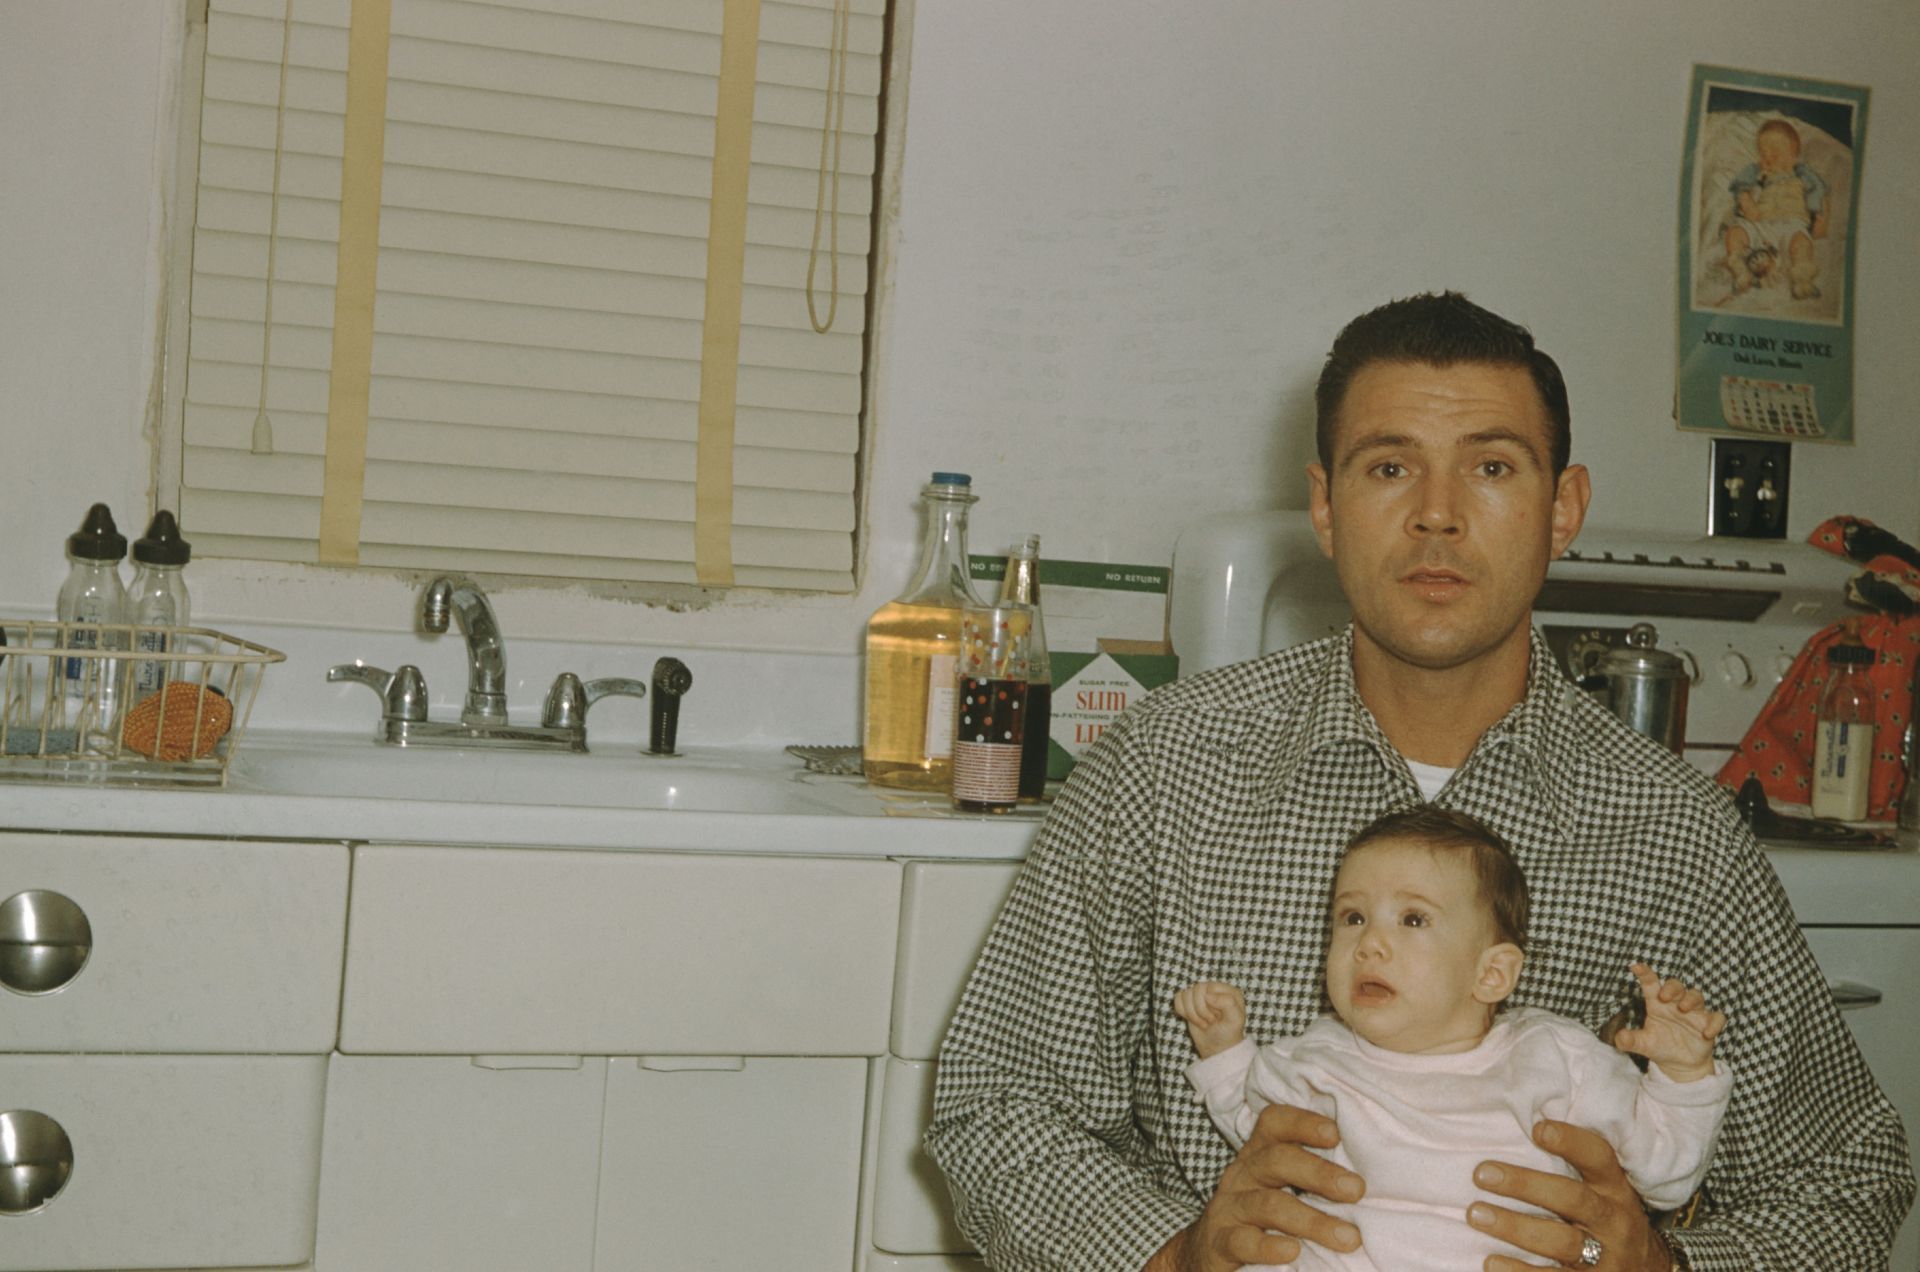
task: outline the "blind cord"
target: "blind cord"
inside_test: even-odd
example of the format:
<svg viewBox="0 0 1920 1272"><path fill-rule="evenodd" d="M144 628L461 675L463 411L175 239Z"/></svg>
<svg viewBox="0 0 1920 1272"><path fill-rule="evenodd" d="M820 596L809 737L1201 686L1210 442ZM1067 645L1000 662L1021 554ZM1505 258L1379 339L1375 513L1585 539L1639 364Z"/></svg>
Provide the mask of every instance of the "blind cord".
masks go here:
<svg viewBox="0 0 1920 1272"><path fill-rule="evenodd" d="M810 321L817 334L831 331L837 312L838 290L838 219L842 128L846 90L846 66L851 0L835 0L831 44L829 51L829 80L824 110L815 217L806 278L806 296ZM824 321L819 317L815 293L815 278L819 252L823 210L829 222L829 303ZM831 196L829 205L829 140L831 140Z"/></svg>
<svg viewBox="0 0 1920 1272"><path fill-rule="evenodd" d="M283 32L279 74L265 284L264 315L259 398L251 442L251 453L258 455L275 454L272 426L267 407L272 328L273 294L277 248L277 229L286 106L286 89L290 56L291 17L293 0L286 0L283 15Z"/></svg>

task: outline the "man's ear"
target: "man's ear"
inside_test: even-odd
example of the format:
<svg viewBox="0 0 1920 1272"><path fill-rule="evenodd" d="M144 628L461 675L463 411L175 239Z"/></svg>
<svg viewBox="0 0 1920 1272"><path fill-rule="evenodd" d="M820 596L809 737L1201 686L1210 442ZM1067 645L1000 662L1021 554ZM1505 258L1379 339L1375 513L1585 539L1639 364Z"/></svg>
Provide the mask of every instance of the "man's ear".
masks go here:
<svg viewBox="0 0 1920 1272"><path fill-rule="evenodd" d="M1491 1006L1504 1000L1513 992L1524 961L1524 954L1518 946L1508 942L1493 945L1480 956L1473 995L1476 1001Z"/></svg>
<svg viewBox="0 0 1920 1272"><path fill-rule="evenodd" d="M1309 516L1321 550L1330 560L1333 555L1333 536L1329 478L1323 466L1316 462L1308 465L1306 471L1309 481Z"/></svg>
<svg viewBox="0 0 1920 1272"><path fill-rule="evenodd" d="M1584 465L1569 465L1560 475L1557 481L1551 519L1551 557L1557 560L1574 541L1583 525L1592 494L1590 474Z"/></svg>

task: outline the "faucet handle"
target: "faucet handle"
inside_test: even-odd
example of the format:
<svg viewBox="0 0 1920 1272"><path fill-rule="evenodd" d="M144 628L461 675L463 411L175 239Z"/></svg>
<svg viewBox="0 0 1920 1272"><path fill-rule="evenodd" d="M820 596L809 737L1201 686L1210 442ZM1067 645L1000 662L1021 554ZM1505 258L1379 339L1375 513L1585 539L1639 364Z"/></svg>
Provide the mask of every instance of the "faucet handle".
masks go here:
<svg viewBox="0 0 1920 1272"><path fill-rule="evenodd" d="M428 694L423 675L415 665L405 664L392 674L378 667L357 663L332 666L327 673L328 682L346 682L364 684L382 697L384 719L423 723L428 717Z"/></svg>
<svg viewBox="0 0 1920 1272"><path fill-rule="evenodd" d="M586 683L584 689L588 705L606 696L630 696L643 699L647 691L647 685L643 682L635 679L614 677L597 679Z"/></svg>
<svg viewBox="0 0 1920 1272"><path fill-rule="evenodd" d="M584 729L587 710L593 703L606 696L617 695L644 697L647 687L644 682L627 678L604 678L584 683L573 672L562 672L556 677L545 702L542 722L545 727Z"/></svg>

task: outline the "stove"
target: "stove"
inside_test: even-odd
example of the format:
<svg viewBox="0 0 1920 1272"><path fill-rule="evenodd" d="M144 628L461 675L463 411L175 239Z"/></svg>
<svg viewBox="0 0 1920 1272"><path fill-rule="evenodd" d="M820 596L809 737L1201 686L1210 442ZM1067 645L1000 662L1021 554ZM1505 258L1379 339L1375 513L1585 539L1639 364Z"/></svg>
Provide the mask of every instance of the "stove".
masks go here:
<svg viewBox="0 0 1920 1272"><path fill-rule="evenodd" d="M1664 538L1589 529L1549 570L1534 617L1563 666L1575 679L1592 674L1609 648L1621 646L1634 624L1652 624L1659 647L1680 657L1690 671L1686 756L1708 772L1724 762L1810 635L1845 616L1842 586L1858 567L1803 544L1744 540ZM1320 551L1304 510L1215 516L1189 527L1176 541L1168 627L1184 675L1341 630L1350 616L1331 563Z"/></svg>

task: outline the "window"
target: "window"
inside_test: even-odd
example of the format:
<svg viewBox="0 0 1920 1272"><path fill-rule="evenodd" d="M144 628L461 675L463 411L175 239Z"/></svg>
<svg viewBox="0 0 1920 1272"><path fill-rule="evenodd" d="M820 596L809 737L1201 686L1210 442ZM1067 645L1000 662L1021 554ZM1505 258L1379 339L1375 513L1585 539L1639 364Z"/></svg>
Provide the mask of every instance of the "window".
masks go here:
<svg viewBox="0 0 1920 1272"><path fill-rule="evenodd" d="M179 443L180 511L199 555L640 582L851 590L871 212L885 29L885 0L212 0L205 30L185 379Z"/></svg>

